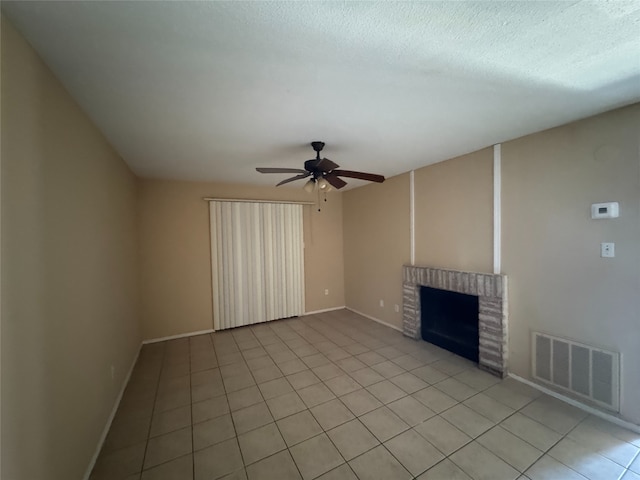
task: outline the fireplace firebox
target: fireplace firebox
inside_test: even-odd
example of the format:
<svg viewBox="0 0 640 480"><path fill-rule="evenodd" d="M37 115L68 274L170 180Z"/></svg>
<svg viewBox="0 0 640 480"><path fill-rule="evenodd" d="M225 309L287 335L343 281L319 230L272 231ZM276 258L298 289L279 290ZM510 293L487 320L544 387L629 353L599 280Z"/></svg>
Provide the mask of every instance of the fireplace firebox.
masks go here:
<svg viewBox="0 0 640 480"><path fill-rule="evenodd" d="M479 297L425 286L420 286L421 328L422 339L466 358L475 362L479 361Z"/></svg>

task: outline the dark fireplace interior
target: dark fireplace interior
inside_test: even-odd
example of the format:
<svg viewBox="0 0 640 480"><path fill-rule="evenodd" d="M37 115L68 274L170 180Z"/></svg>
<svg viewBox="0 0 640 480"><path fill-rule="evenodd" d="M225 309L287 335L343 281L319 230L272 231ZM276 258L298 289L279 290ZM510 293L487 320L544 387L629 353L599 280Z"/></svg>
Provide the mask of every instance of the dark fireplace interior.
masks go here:
<svg viewBox="0 0 640 480"><path fill-rule="evenodd" d="M479 297L450 291L421 286L420 291L421 325L422 339L475 362L479 360Z"/></svg>

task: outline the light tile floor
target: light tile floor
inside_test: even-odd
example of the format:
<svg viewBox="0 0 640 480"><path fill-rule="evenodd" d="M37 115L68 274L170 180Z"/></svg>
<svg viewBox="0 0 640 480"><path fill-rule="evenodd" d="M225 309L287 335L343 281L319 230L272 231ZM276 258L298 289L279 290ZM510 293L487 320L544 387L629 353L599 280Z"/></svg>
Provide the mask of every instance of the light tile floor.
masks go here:
<svg viewBox="0 0 640 480"><path fill-rule="evenodd" d="M400 333L345 310L279 321L144 346L90 480L111 480L316 479L506 480L511 479L550 480L640 480L640 435L620 428L510 379L501 380L478 369L474 364L429 344L404 338Z"/></svg>

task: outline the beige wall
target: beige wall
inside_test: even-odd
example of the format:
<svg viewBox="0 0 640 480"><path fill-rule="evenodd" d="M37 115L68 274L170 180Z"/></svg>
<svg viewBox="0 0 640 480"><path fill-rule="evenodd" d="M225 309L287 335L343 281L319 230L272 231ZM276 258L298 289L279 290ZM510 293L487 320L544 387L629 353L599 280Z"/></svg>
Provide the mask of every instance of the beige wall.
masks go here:
<svg viewBox="0 0 640 480"><path fill-rule="evenodd" d="M209 329L213 326L211 277L209 207L203 197L280 200L314 201L315 197L304 192L301 188L263 187L241 185L151 180L141 180L139 226L140 232L141 315L144 339L150 339ZM315 206L304 206L305 240L305 282L307 311L344 306L344 287L342 233L342 193L329 193L327 202L322 202L322 211L318 212ZM329 289L329 295L324 294L325 289Z"/></svg>
<svg viewBox="0 0 640 480"><path fill-rule="evenodd" d="M399 328L401 327L402 303L402 265L410 262L409 173L387 179L383 184L371 184L344 193L344 245L346 306ZM394 305L399 305L399 312L395 312ZM379 306L380 299L384 301L384 307Z"/></svg>
<svg viewBox="0 0 640 480"><path fill-rule="evenodd" d="M493 149L489 148L463 156L416 170L414 175L415 207L415 260L417 265L460 270L492 273L493 269Z"/></svg>
<svg viewBox="0 0 640 480"><path fill-rule="evenodd" d="M2 478L9 480L66 480L83 478L116 398L140 344L137 312L136 178L15 29L2 18L2 260ZM110 377L113 364L115 377Z"/></svg>
<svg viewBox="0 0 640 480"><path fill-rule="evenodd" d="M530 331L535 330L622 352L623 374L622 416L640 424L640 104L505 143L502 148L503 210L503 271L509 276L510 358L511 372L530 378ZM620 218L607 220L591 220L590 204L617 200L620 204ZM616 258L604 259L599 256L600 242L615 242Z"/></svg>
<svg viewBox="0 0 640 480"><path fill-rule="evenodd" d="M493 252L493 157L492 148L484 150L416 170L414 174L415 209L415 262L419 265L483 272L492 272ZM410 263L410 177L408 173L387 180L382 184L373 184L344 192L344 232L346 301L348 307L400 328L402 324L402 265ZM400 308L400 312L394 312L396 303ZM384 307L379 306L380 299L384 300Z"/></svg>
<svg viewBox="0 0 640 480"><path fill-rule="evenodd" d="M510 371L530 379L530 336L533 329L622 353L622 417L640 424L640 255L640 104L505 143L502 147L502 272L509 277L510 351ZM492 149L486 149L415 171L415 239L417 264L444 268L492 272L493 220ZM393 313L393 303L401 303L401 265L409 261L409 177L407 173L381 184L363 187L344 193L344 221L345 277L347 306L396 326L401 326L401 315ZM590 204L605 201L620 201L621 217L614 220L590 220ZM599 242L616 242L616 259L599 258ZM379 299L385 299L385 308L378 307Z"/></svg>

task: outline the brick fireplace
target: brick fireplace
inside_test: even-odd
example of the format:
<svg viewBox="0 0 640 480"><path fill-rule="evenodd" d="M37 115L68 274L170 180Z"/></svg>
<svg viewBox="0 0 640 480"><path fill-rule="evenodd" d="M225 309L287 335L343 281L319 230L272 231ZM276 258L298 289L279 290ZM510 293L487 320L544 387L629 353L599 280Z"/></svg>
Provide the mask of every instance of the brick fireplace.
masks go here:
<svg viewBox="0 0 640 480"><path fill-rule="evenodd" d="M421 332L420 286L423 286L478 296L479 300L479 366L485 370L502 377L507 375L508 350L507 345L508 334L507 327L507 279L505 275L465 272L417 266L403 266L403 334L413 339L422 339Z"/></svg>

